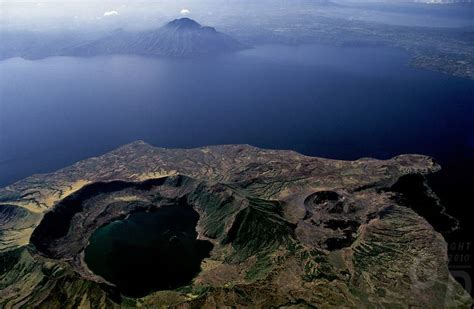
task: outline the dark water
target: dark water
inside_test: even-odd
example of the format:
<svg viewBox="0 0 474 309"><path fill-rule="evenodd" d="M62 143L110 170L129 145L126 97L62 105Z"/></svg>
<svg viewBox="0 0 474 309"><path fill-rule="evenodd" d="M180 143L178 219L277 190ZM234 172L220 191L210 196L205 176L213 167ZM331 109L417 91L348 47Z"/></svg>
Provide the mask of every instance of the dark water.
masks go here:
<svg viewBox="0 0 474 309"><path fill-rule="evenodd" d="M447 206L449 212L461 219L462 231L447 236L454 255L463 255L463 262L453 262L451 266L471 272L473 248L465 250L472 237L469 208L473 206L474 169L474 82L428 71L409 68L407 55L399 50L380 48L345 48L318 46L262 46L238 54L204 60L174 60L121 56L90 58L51 58L35 61L12 59L0 62L0 185L5 185L34 173L52 171L84 158L101 154L125 143L140 139L160 147L191 147L215 144L246 143L268 148L291 149L310 155L344 159L366 157L388 158L401 153L419 153L434 156L443 166L443 171L431 179L432 185ZM458 251L458 243L465 245Z"/></svg>
<svg viewBox="0 0 474 309"><path fill-rule="evenodd" d="M109 224L96 230L90 239L90 243L85 252L85 261L90 269L110 282L115 284L124 295L135 297L142 297L156 290L173 289L188 284L199 271L202 259L208 257L213 245L208 241L196 240L197 234L195 230L199 215L190 207L184 206L165 206L154 212L142 212L132 214L126 219Z"/></svg>
<svg viewBox="0 0 474 309"><path fill-rule="evenodd" d="M272 148L290 148L311 155L351 159L366 156L385 158L401 153L412 152L443 156L472 149L468 139L473 137L473 114L474 82L409 68L405 54L393 49L369 48L335 48L316 46L296 47L266 46L235 55L207 61L169 60L122 56L86 59L74 58L51 58L29 62L17 58L0 62L0 185L5 185L34 173L51 171L87 157L101 154L122 144L140 139L162 147L190 147L213 144L246 143Z"/></svg>

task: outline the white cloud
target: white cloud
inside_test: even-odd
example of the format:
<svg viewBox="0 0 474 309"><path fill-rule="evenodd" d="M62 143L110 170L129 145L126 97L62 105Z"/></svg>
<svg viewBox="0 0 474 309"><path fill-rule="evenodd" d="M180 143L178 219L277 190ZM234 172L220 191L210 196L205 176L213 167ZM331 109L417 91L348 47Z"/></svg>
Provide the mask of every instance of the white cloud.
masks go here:
<svg viewBox="0 0 474 309"><path fill-rule="evenodd" d="M186 15L190 13L190 10L186 9L182 9L180 12L181 15Z"/></svg>
<svg viewBox="0 0 474 309"><path fill-rule="evenodd" d="M116 11L114 10L112 11L108 11L104 12L103 16L105 17L108 16L112 16L120 14Z"/></svg>

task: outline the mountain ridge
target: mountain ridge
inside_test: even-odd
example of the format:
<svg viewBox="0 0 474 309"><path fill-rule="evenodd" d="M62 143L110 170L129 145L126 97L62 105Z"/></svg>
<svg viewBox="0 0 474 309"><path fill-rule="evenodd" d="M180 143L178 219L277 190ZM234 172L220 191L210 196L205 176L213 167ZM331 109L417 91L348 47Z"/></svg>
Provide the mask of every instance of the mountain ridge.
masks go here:
<svg viewBox="0 0 474 309"><path fill-rule="evenodd" d="M179 18L171 21L163 26L153 30L142 31L138 32L128 32L123 30L115 31L106 37L71 48L67 50L63 51L64 55L83 56L91 56L109 54L130 54L175 57L191 57L217 54L231 52L240 50L247 47L231 37L218 31L214 27L204 26L189 18Z"/></svg>
<svg viewBox="0 0 474 309"><path fill-rule="evenodd" d="M267 150L245 145L214 146L191 149L175 149L157 148L142 142L135 142L98 157L87 159L50 174L34 175L0 190L0 263L0 305L9 308L17 305L55 307L81 305L93 307L173 306L192 307L215 307L215 304L246 307L259 303L263 308L293 304L339 307L403 307L415 303L425 307L454 306L469 306L473 301L449 273L446 240L411 206L410 194L399 181L425 181L424 176L439 170L440 166L430 157L419 155L401 155L385 161L367 158L354 161L345 161L311 157L285 150ZM192 207L199 215L196 230L200 239L209 240L214 246L209 257L202 262L201 271L190 284L173 290L159 290L138 298L125 298L117 287L89 271L84 263L83 254L89 236L99 227L135 212L156 209L168 205Z"/></svg>

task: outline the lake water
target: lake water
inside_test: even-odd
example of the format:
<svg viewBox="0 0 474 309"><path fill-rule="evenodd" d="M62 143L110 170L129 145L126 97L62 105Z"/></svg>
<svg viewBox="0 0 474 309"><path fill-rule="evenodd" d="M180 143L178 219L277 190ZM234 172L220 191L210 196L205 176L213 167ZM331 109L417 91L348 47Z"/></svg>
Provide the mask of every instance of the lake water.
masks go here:
<svg viewBox="0 0 474 309"><path fill-rule="evenodd" d="M263 46L214 59L178 60L124 56L85 58L56 57L33 61L16 58L0 62L0 187L34 173L52 171L88 157L102 154L123 144L139 139L160 147L191 147L215 144L246 143L266 148L291 149L310 155L344 159L367 157L387 158L402 153L419 153L435 156L445 169L432 179L432 185L452 214L461 218L464 231L448 238L450 243L470 242L472 229L467 211L472 204L471 192L474 185L474 82L441 74L409 67L407 54L396 49L382 48L345 48L310 45L306 46ZM455 250L455 254L473 254L469 251Z"/></svg>
<svg viewBox="0 0 474 309"><path fill-rule="evenodd" d="M165 206L153 212L145 212L133 213L126 219L114 222L96 230L90 239L90 243L85 250L85 261L90 269L110 282L116 284L119 290L125 295L135 297L141 297L158 290L174 289L190 283L193 278L200 270L201 261L208 256L212 246L210 242L196 239L198 234L195 229L199 216L190 206L179 206Z"/></svg>

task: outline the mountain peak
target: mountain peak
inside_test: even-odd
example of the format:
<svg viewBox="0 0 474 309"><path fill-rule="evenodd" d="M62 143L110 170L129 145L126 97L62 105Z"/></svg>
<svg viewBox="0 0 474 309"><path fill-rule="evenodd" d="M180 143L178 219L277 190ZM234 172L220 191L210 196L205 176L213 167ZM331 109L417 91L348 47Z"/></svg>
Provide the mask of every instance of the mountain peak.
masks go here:
<svg viewBox="0 0 474 309"><path fill-rule="evenodd" d="M189 18L180 18L172 21L161 27L156 29L137 32L125 32L121 31L112 33L108 36L86 44L73 48L72 53L76 55L121 54L140 54L161 56L182 57L191 57L235 51L245 48L241 43L229 36L217 31L212 27L204 26Z"/></svg>
<svg viewBox="0 0 474 309"><path fill-rule="evenodd" d="M195 21L189 18L185 18L187 17L183 18L175 19L167 24L166 23L166 27L178 29L197 29L201 28L201 25Z"/></svg>

